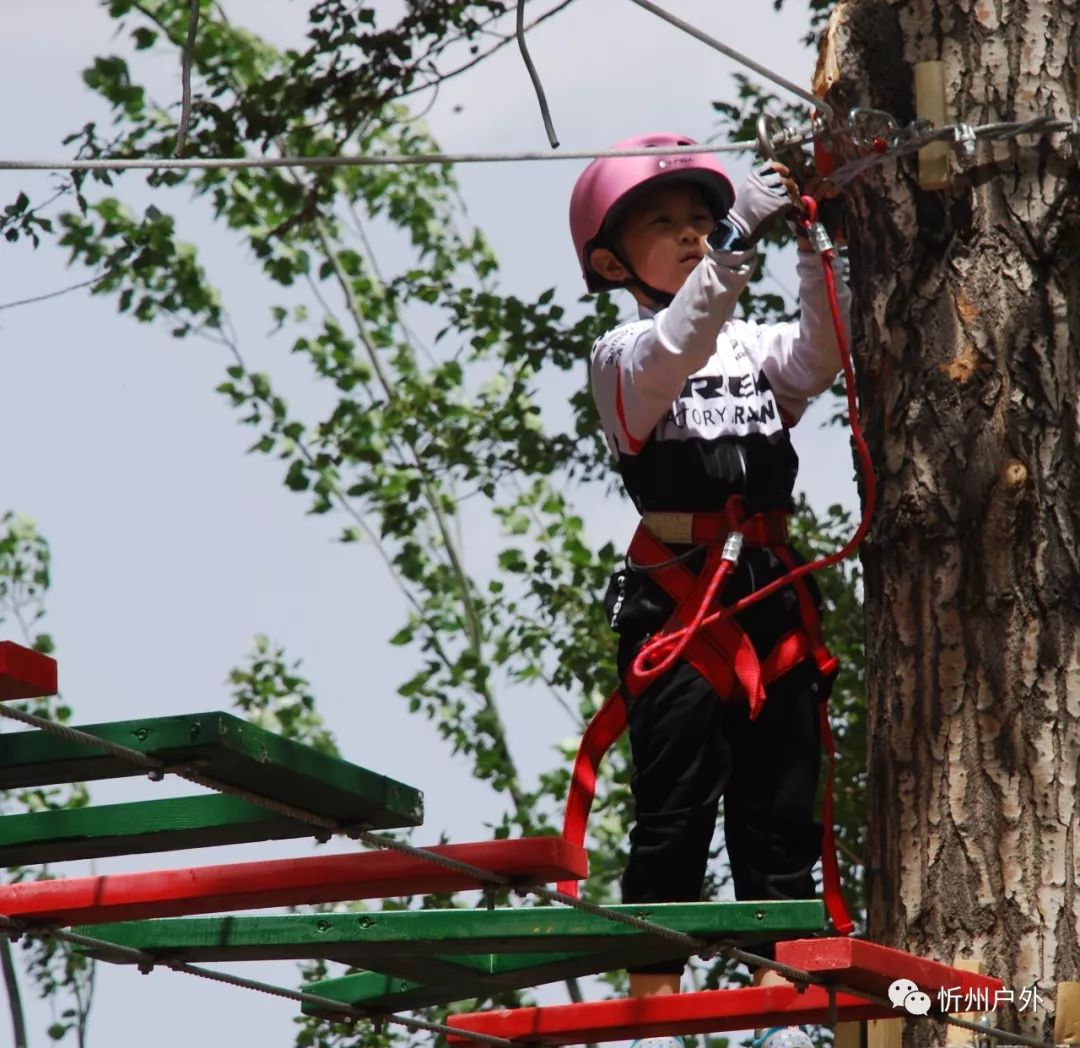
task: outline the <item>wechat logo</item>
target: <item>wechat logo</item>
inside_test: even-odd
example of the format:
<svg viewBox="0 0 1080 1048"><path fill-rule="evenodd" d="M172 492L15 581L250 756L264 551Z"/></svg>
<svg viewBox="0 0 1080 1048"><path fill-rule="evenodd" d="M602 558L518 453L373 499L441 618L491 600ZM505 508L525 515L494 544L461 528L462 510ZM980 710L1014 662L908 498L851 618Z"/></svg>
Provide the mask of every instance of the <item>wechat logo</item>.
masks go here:
<svg viewBox="0 0 1080 1048"><path fill-rule="evenodd" d="M922 1016L928 1014L931 1006L931 999L929 995L919 989L916 983L908 979L897 979L888 987L888 996L894 1008L904 1008L909 1014Z"/></svg>

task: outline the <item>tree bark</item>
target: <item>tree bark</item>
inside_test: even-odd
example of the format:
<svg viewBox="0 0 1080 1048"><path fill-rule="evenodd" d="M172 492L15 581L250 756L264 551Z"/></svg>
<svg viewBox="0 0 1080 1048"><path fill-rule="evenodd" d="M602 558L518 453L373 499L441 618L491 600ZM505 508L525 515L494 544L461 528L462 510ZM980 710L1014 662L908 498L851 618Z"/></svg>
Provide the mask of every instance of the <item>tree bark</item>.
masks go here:
<svg viewBox="0 0 1080 1048"><path fill-rule="evenodd" d="M981 144L973 161L956 162L950 191L920 190L915 157L890 161L859 176L848 191L848 223L862 413L879 478L880 500L871 537L863 549L866 583L869 768L869 931L872 939L945 961L977 957L1015 993L1036 983L1049 996L1058 981L1080 979L1076 792L1080 735L1080 178L1066 135ZM921 61L944 61L950 121L977 124L1042 116L1069 120L1077 110L1078 0L846 0L832 16L832 102L887 110L905 124L914 118L913 66ZM1045 1010L1007 1008L997 1015L1003 1024L1041 1037L1050 1030ZM909 1024L910 1044L942 1043L930 1024Z"/></svg>

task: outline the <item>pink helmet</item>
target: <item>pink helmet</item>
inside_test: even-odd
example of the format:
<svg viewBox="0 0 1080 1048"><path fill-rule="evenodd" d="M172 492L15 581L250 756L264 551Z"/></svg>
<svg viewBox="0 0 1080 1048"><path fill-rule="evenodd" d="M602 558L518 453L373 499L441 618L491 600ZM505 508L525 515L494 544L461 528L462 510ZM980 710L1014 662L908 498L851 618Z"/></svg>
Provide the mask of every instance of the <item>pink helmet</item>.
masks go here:
<svg viewBox="0 0 1080 1048"><path fill-rule="evenodd" d="M588 260L589 254L617 211L632 193L645 185L668 179L695 182L703 189L718 218L727 212L734 200L734 188L724 170L711 153L662 153L656 156L604 157L594 160L582 173L575 184L570 203L570 226L575 248L586 284L590 292L618 287L593 270ZM670 133L655 133L632 137L613 146L614 150L645 148L661 149L698 144L692 138Z"/></svg>

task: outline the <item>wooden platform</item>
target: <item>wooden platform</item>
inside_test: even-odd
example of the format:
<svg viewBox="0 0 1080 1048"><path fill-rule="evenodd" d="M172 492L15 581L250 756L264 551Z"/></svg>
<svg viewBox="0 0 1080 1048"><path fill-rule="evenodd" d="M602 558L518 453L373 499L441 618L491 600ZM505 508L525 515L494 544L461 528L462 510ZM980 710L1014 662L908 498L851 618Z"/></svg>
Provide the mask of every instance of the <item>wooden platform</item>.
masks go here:
<svg viewBox="0 0 1080 1048"><path fill-rule="evenodd" d="M0 866L26 865L272 840L308 837L314 832L309 824L278 816L261 807L224 795L197 796L0 816Z"/></svg>
<svg viewBox="0 0 1080 1048"><path fill-rule="evenodd" d="M389 778L282 737L221 711L202 713L85 725L78 729L176 765L193 764L205 774L226 783L336 819L365 821L373 828L412 826L422 823L422 792ZM36 730L0 735L0 789L146 775L144 771L111 755Z"/></svg>
<svg viewBox="0 0 1080 1048"><path fill-rule="evenodd" d="M811 985L803 994L792 986L746 988L537 1008L490 1011L449 1016L448 1024L456 1028L541 1045L565 1045L671 1035L705 1034L760 1027L827 1023L830 1019L827 989ZM776 944L776 960L830 980L886 997L889 985L896 979L910 979L938 1005L940 990L960 988L949 1000L959 1003L968 989L992 992L1002 987L1001 981L867 942L844 938L785 941ZM889 1005L880 1005L837 991L835 1020L841 1022L904 1018L906 1013ZM449 1037L449 1044L468 1044L468 1038Z"/></svg>
<svg viewBox="0 0 1080 1048"><path fill-rule="evenodd" d="M137 920L227 911L468 890L482 887L474 878L394 852L362 852L350 854L50 880L0 886L0 913L32 922L65 925ZM583 879L587 874L587 853L555 836L431 847L430 851L527 883L550 883L565 879Z"/></svg>
<svg viewBox="0 0 1080 1048"><path fill-rule="evenodd" d="M413 968L406 957L401 968L399 958L378 960L379 972L365 972L307 984L304 990L340 1002L381 1011L394 1011L446 1004L585 976L619 970L628 964L641 964L672 959L677 948L657 941L598 946L591 951L506 954L442 955L438 957L440 970ZM303 1013L334 1018L338 1013L304 1003ZM399 975L383 974L395 970Z"/></svg>
<svg viewBox="0 0 1080 1048"><path fill-rule="evenodd" d="M458 1029L542 1045L574 1045L661 1036L715 1033L760 1027L826 1023L829 1016L827 991L812 986L801 994L793 987L769 986L623 999L548 1007L490 1011L449 1016L446 1023ZM892 1008L869 1004L849 995L837 994L837 1020L843 1022L896 1017ZM448 1037L448 1043L462 1045L470 1043L467 1037Z"/></svg>
<svg viewBox="0 0 1080 1048"><path fill-rule="evenodd" d="M362 974L316 983L309 989L334 999L381 1009L409 1007L471 999L483 994L616 969L632 963L668 960L683 955L683 946L577 910L546 906L488 910L439 910L144 921L87 927L84 933L172 960L231 961L320 958L368 970ZM616 907L712 942L785 937L793 925L803 930L824 925L824 909L818 901L799 902L670 904ZM86 951L102 960L116 959L106 949Z"/></svg>
<svg viewBox="0 0 1080 1048"><path fill-rule="evenodd" d="M364 965L378 970L317 982L308 987L313 993L353 1005L387 1011L447 1003L581 976L618 970L632 965L682 958L686 951L681 945L595 917L583 922L568 916L579 911L544 908L530 911L540 917L535 939L496 939L498 953L467 955L448 952L446 942L437 946L441 970L400 969L384 955ZM825 912L820 902L800 902L669 904L647 907L614 907L709 940L741 941L782 938L784 925L810 922L822 927ZM303 1006L308 1014L323 1014L318 1007ZM572 937L575 930L588 933Z"/></svg>
<svg viewBox="0 0 1080 1048"><path fill-rule="evenodd" d="M343 825L375 829L418 826L424 817L422 792L397 781L264 730L225 712L206 713L86 725L79 730L156 758L168 766L190 767L221 783L319 815ZM0 819L0 865L27 864L306 836L316 833L309 823L274 814L258 804L227 795L206 795L6 816ZM145 770L80 741L70 741L40 730L0 734L0 789L18 789L59 783L145 776Z"/></svg>
<svg viewBox="0 0 1080 1048"><path fill-rule="evenodd" d="M10 641L0 641L0 702L52 696L57 694L57 664L51 657Z"/></svg>
<svg viewBox="0 0 1080 1048"><path fill-rule="evenodd" d="M940 989L956 989L961 997L981 993L985 999L996 1000L998 991L1005 989L1002 980L962 969L869 942L850 938L823 938L778 942L776 949L776 961L801 969L831 982L840 983L884 997L888 997L888 987L897 979L909 979L930 996L936 1007Z"/></svg>
<svg viewBox="0 0 1080 1048"><path fill-rule="evenodd" d="M383 958L413 956L424 959L444 954L566 953L657 939L598 916L563 907L541 906L479 910L446 909L364 913L173 919L101 925L86 934L151 953L194 962L323 958L377 970ZM614 910L645 917L661 925L709 940L740 940L787 937L794 926L801 930L824 926L823 904L809 900L796 902L690 903L615 906ZM661 939L674 954L685 952L681 946Z"/></svg>

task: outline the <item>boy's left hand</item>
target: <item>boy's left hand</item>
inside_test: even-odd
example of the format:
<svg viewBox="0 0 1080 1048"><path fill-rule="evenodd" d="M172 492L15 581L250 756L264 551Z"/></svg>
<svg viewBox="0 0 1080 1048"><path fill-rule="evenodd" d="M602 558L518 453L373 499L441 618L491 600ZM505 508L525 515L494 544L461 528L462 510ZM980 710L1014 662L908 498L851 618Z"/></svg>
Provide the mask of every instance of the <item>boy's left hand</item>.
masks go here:
<svg viewBox="0 0 1080 1048"><path fill-rule="evenodd" d="M799 186L788 167L781 162L773 162L769 165L781 176L781 182L791 199L793 207L800 213L805 213L805 208L802 202L802 192Z"/></svg>
<svg viewBox="0 0 1080 1048"><path fill-rule="evenodd" d="M793 207L802 208L798 186L785 164L773 161L760 166L747 177L737 191L735 201L728 214L729 221L737 227L745 240L751 244L756 244L777 219L790 212Z"/></svg>

